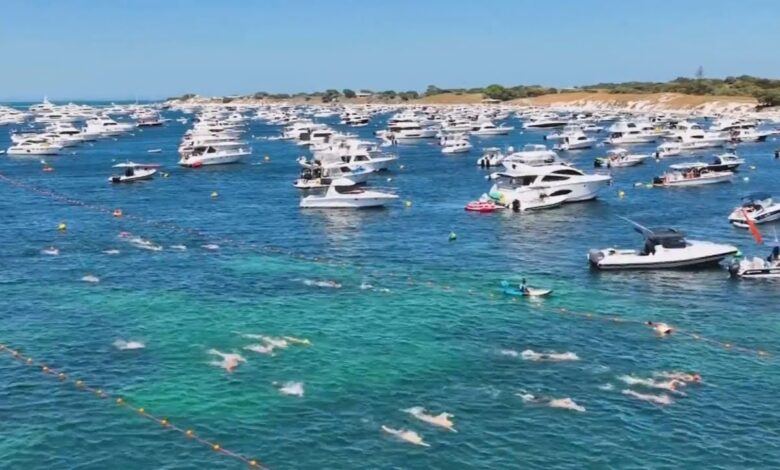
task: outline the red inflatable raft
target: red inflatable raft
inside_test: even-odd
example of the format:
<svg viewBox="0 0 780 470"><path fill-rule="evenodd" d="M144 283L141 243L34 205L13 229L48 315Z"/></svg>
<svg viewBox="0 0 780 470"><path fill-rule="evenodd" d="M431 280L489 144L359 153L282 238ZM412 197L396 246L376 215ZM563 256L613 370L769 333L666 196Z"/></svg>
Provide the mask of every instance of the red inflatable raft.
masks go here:
<svg viewBox="0 0 780 470"><path fill-rule="evenodd" d="M491 201L482 202L480 201L472 201L466 205L464 209L467 211L482 212L492 212L498 209L495 203Z"/></svg>

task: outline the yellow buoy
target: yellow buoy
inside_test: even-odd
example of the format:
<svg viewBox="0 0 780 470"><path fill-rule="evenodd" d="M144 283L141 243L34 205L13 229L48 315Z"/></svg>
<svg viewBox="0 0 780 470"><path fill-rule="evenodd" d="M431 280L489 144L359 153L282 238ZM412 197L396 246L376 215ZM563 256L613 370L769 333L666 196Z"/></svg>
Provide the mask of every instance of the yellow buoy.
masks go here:
<svg viewBox="0 0 780 470"><path fill-rule="evenodd" d="M143 408L138 408L138 410L137 410L139 414L143 414L145 413L145 409Z"/></svg>
<svg viewBox="0 0 780 470"><path fill-rule="evenodd" d="M412 206L412 202L410 200L406 200L404 204L406 206L404 207L410 208Z"/></svg>
<svg viewBox="0 0 780 470"><path fill-rule="evenodd" d="M266 155L265 154L264 159L267 162L271 160L270 156Z"/></svg>
<svg viewBox="0 0 780 470"><path fill-rule="evenodd" d="M620 197L621 199L625 197L625 192L621 190L621 191L618 192L619 199Z"/></svg>
<svg viewBox="0 0 780 470"><path fill-rule="evenodd" d="M213 191L211 194L211 198L217 198L219 195L220 194L216 191Z"/></svg>
<svg viewBox="0 0 780 470"><path fill-rule="evenodd" d="M193 437L194 435L193 431L189 429L185 431L185 435L188 437Z"/></svg>
<svg viewBox="0 0 780 470"><path fill-rule="evenodd" d="M168 422L167 418L163 418L160 422L160 423L163 427L167 427L168 426Z"/></svg>
<svg viewBox="0 0 780 470"><path fill-rule="evenodd" d="M213 450L216 451L220 451L221 449L220 445L218 444L213 444L212 447Z"/></svg>
<svg viewBox="0 0 780 470"><path fill-rule="evenodd" d="M118 405L122 405L124 404L124 400L121 398L117 398L116 400L116 404Z"/></svg>
<svg viewBox="0 0 780 470"><path fill-rule="evenodd" d="M66 224L63 222L58 225L58 231L63 232L67 230L67 224Z"/></svg>

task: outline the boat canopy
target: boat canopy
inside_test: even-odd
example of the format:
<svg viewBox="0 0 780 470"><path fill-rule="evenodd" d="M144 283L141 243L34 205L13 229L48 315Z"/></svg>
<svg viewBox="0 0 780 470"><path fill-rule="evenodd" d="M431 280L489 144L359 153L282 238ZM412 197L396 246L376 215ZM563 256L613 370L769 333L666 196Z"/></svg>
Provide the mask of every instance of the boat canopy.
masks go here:
<svg viewBox="0 0 780 470"><path fill-rule="evenodd" d="M757 201L762 201L773 198L771 194L766 192L757 192L755 193L751 193L746 195L742 198L743 202L747 203Z"/></svg>
<svg viewBox="0 0 780 470"><path fill-rule="evenodd" d="M682 248L687 246L684 233L672 228L653 228L641 230L637 227L637 231L643 234L649 244L654 245L661 245L665 248Z"/></svg>

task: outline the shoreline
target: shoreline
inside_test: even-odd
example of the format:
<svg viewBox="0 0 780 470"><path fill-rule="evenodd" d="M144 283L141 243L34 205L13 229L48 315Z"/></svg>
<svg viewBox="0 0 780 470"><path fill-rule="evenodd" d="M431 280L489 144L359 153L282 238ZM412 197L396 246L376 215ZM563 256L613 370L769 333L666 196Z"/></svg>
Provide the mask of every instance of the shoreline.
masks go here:
<svg viewBox="0 0 780 470"><path fill-rule="evenodd" d="M780 107L757 109L758 101L754 98L746 96L692 95L673 93L623 94L619 93L574 91L499 102L485 102L482 93L444 93L406 101L385 99L378 97L367 97L347 99L343 98L329 103L323 103L316 97L296 97L285 99L242 97L231 98L219 97L195 97L184 100L176 99L164 101L169 106L245 106L249 107L310 105L315 106L398 106L402 107L427 106L496 106L518 108L534 107L568 111L662 112L682 112L699 114L748 113L763 116L780 114Z"/></svg>

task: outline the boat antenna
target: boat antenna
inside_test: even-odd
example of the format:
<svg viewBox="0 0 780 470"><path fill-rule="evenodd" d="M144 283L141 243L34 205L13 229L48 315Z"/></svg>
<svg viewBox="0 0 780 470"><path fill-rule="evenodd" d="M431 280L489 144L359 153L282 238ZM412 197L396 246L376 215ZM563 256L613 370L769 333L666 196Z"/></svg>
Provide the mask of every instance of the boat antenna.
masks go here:
<svg viewBox="0 0 780 470"><path fill-rule="evenodd" d="M620 218L626 221L635 227L635 229L644 235L648 235L652 234L652 230L632 220L622 216L617 216Z"/></svg>

